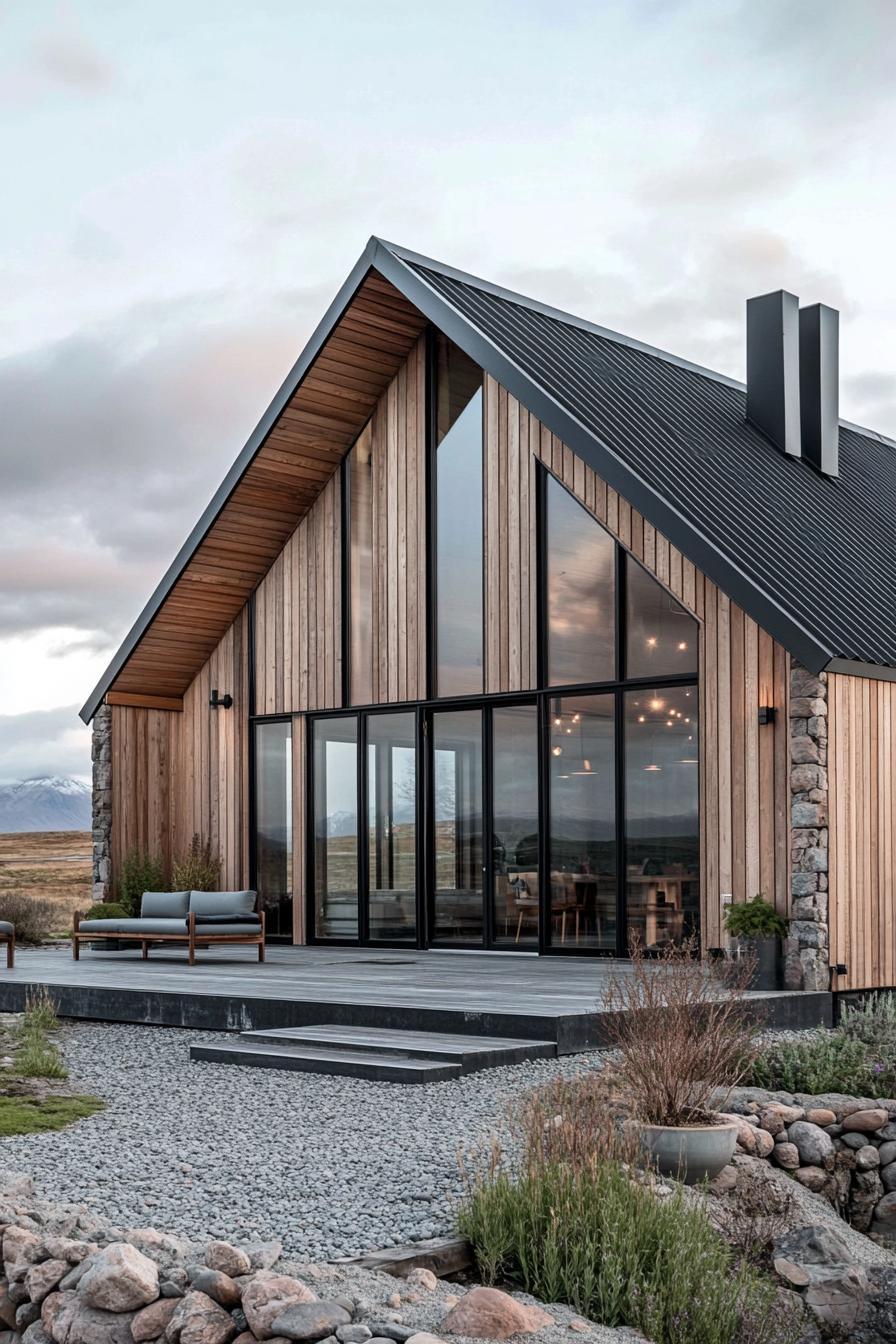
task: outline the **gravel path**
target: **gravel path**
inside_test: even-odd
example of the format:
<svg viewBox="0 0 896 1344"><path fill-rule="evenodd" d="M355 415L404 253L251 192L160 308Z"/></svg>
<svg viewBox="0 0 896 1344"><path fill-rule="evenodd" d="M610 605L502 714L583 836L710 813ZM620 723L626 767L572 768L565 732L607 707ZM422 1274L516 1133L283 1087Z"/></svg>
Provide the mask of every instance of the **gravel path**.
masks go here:
<svg viewBox="0 0 896 1344"><path fill-rule="evenodd" d="M106 1110L61 1132L0 1140L0 1165L27 1171L47 1198L82 1202L124 1227L152 1224L195 1240L280 1238L288 1255L313 1260L329 1259L452 1231L454 1205L460 1193L456 1152L501 1130L512 1099L537 1084L599 1064L599 1054L492 1069L452 1081L412 1086L188 1061L190 1042L221 1039L220 1034L128 1025L75 1023L63 1027L62 1042L74 1087L106 1099Z"/></svg>

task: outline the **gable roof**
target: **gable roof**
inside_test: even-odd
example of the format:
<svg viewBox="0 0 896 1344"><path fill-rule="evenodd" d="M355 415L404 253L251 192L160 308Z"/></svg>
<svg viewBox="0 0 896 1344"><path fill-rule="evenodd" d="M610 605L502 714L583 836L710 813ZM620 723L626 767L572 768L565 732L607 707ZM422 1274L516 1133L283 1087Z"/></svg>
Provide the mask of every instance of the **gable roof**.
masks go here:
<svg viewBox="0 0 896 1344"><path fill-rule="evenodd" d="M143 664L164 655L165 643L153 647L153 631L213 538L225 514L239 505L252 471L271 453L286 417L305 418L304 459L317 474L304 493L283 499L283 479L274 482L278 517L267 550L244 569L242 583L229 594L226 555L218 557L225 600L209 623L205 644L216 634L204 657L178 665L169 693L181 693L245 601L320 488L317 479L346 451L427 320L445 333L594 469L768 632L814 673L827 667L887 676L896 665L896 491L896 443L875 433L841 421L839 478L826 477L802 459L788 458L745 420L746 388L739 382L373 237L305 350L84 708L81 716L88 721L110 688L138 689L140 673L127 679L138 650ZM365 394L346 406L344 389L369 342L381 351L367 375ZM288 462L297 445L285 437ZM315 452L324 437L323 458Z"/></svg>

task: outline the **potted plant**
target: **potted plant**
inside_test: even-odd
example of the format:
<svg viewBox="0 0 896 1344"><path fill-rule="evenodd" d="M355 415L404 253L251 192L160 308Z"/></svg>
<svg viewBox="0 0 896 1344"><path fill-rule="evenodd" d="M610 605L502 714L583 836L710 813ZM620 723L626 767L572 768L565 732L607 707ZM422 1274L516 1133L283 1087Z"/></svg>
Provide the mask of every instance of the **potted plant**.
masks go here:
<svg viewBox="0 0 896 1344"><path fill-rule="evenodd" d="M742 960L749 960L752 970L748 987L755 990L777 990L783 987L783 970L782 941L787 931L786 921L772 905L760 893L751 900L729 905L725 914L725 929L734 940L734 956Z"/></svg>
<svg viewBox="0 0 896 1344"><path fill-rule="evenodd" d="M749 967L737 962L702 962L695 938L664 948L658 957L646 958L637 943L631 947L631 968L612 978L604 1002L606 1028L616 1055L613 1080L649 1165L690 1185L713 1179L731 1161L737 1141L738 1124L719 1115L731 1090L749 1073L758 1051L756 1024L743 1009Z"/></svg>

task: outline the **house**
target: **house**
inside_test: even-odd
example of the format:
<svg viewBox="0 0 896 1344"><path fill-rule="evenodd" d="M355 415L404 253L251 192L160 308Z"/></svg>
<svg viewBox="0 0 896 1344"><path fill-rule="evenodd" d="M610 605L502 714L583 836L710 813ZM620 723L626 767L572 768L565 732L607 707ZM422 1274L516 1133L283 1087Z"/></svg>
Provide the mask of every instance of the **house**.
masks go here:
<svg viewBox="0 0 896 1344"><path fill-rule="evenodd" d="M136 846L169 860L198 832L220 851L224 885L258 887L273 936L302 942L526 950L559 955L624 954L632 932L650 947L694 932L707 950L724 945L723 907L761 892L792 920L786 970L792 987L849 989L896 984L896 521L893 441L838 419L836 311L778 292L747 303L748 386L374 238L81 712L94 725L96 897L112 893L123 854Z"/></svg>

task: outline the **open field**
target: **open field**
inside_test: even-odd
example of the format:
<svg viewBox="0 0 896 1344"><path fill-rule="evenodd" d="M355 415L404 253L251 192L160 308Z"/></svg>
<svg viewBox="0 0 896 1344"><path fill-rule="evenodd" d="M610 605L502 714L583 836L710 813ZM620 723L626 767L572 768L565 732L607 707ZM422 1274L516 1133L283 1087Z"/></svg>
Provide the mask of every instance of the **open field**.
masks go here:
<svg viewBox="0 0 896 1344"><path fill-rule="evenodd" d="M13 892L52 901L59 911L58 928L60 932L69 930L74 909L86 909L91 903L91 836L89 832L45 832L0 834L0 895Z"/></svg>

